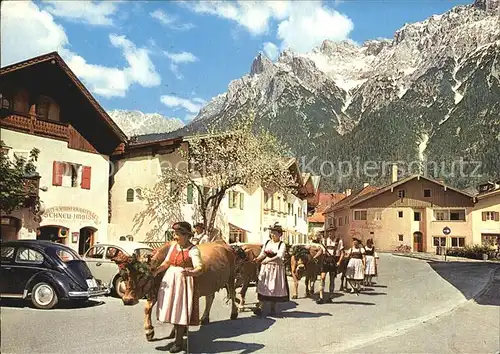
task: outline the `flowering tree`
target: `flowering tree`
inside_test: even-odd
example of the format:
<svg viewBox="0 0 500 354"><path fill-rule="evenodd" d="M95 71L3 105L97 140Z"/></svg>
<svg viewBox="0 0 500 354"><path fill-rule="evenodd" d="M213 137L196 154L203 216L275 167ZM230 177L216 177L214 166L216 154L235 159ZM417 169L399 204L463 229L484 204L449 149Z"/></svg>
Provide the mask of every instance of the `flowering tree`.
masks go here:
<svg viewBox="0 0 500 354"><path fill-rule="evenodd" d="M272 135L261 129L254 128L253 119L242 119L230 132L209 131L208 134L200 134L185 138L188 148L180 150L180 154L186 163L182 166L164 166L159 180L153 188L143 190L142 196L148 206L143 214L156 221L156 232L151 232L152 236L165 229L166 225L182 219L182 213L181 209L184 204L184 193L196 191L198 196L198 206L195 202L195 216L199 216L205 227L206 232L212 240L218 236L214 231L220 204L228 191L235 186L245 186L251 188L259 185L267 189L286 193L298 187L288 168L290 158L285 158L285 150Z"/></svg>
<svg viewBox="0 0 500 354"><path fill-rule="evenodd" d="M1 177L0 188L0 211L7 214L18 209L23 207L27 201L30 195L37 192L32 185L27 182L27 179L36 175L36 168L34 164L38 160L39 150L35 148L31 150L29 159L15 157L15 161L11 161L7 155L4 142L0 140L0 173Z"/></svg>

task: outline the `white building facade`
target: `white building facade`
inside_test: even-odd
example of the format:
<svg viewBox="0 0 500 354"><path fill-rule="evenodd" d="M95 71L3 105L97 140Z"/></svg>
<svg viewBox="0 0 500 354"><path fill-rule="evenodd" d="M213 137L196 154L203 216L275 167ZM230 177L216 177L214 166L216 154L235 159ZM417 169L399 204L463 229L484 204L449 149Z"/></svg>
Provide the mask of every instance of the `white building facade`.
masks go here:
<svg viewBox="0 0 500 354"><path fill-rule="evenodd" d="M82 253L94 243L106 241L108 236L108 202L110 157L114 152L124 148L126 137L88 92L55 52L26 62L2 68L0 77L2 101L1 139L7 147L9 157L28 157L31 150L36 147L40 152L35 166L40 178L38 195L41 202L41 211L33 213L26 207L7 215L2 215L2 230L12 223L18 225L8 230L9 239L40 239L60 242ZM29 68L31 77L28 82L23 72ZM55 78L51 81L43 80L46 76ZM79 106L74 106L74 102L79 102Z"/></svg>

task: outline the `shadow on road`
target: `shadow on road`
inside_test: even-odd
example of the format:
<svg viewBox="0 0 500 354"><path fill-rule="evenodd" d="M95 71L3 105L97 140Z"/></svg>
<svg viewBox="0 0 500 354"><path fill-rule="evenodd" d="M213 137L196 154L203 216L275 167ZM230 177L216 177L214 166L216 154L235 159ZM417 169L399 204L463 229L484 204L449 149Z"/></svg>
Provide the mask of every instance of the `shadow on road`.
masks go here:
<svg viewBox="0 0 500 354"><path fill-rule="evenodd" d="M189 335L189 352L194 353L216 353L237 351L241 353L251 353L264 348L264 344L252 343L245 343L237 341L225 340L245 334L255 334L263 332L270 328L276 320L268 318L262 318L248 317L234 320L228 320L213 322L206 326L201 326L199 330L190 332ZM173 343L171 343L166 346L161 346L154 348L159 351L168 351Z"/></svg>
<svg viewBox="0 0 500 354"><path fill-rule="evenodd" d="M100 306L105 304L105 301L91 300L86 301L60 301L52 310L64 310L69 309L74 310L83 309ZM2 299L2 307L17 308L29 308L33 310L40 311L48 311L46 310L38 309L34 307L30 300L6 299Z"/></svg>
<svg viewBox="0 0 500 354"><path fill-rule="evenodd" d="M355 305L372 306L377 304L371 302L353 301L337 301L339 302L334 301L332 304L336 305L344 304L351 305ZM328 304L328 305L332 305L330 304Z"/></svg>
<svg viewBox="0 0 500 354"><path fill-rule="evenodd" d="M500 274L500 266L485 262L476 262L472 263L466 262L461 263L455 262L433 261L428 261L427 264L442 278L462 293L464 297L468 300L472 298L476 295L480 287L484 285L484 278L494 266L496 269L496 274ZM494 298L496 296L488 296L489 292L492 291L497 294L500 289L500 279L495 279L488 290L475 301L479 304L500 306L500 300Z"/></svg>

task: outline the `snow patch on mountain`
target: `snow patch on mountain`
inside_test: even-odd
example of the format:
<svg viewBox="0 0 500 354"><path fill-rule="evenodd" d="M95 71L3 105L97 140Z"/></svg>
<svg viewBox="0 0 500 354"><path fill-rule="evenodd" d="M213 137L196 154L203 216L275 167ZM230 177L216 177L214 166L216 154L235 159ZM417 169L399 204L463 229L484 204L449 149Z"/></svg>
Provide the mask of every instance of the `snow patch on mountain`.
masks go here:
<svg viewBox="0 0 500 354"><path fill-rule="evenodd" d="M166 117L158 113L145 113L135 110L130 111L126 110L110 110L108 113L113 120L128 137L139 135L161 133L171 132L184 127L184 123L179 119Z"/></svg>

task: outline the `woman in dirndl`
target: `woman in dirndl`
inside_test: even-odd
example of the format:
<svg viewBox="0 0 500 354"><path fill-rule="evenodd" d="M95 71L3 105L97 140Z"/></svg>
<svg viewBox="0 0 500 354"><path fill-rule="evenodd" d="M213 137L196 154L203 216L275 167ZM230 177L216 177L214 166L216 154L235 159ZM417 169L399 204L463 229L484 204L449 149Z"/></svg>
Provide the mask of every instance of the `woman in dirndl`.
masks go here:
<svg viewBox="0 0 500 354"><path fill-rule="evenodd" d="M260 316L262 313L264 302L269 302L271 305L271 315L276 314L276 302L289 302L289 290L284 261L286 249L286 245L280 239L283 233L282 227L277 223L270 227L270 238L262 248L260 255L253 262L261 262L260 270L258 278L257 287L258 298L259 302L254 310L255 315Z"/></svg>
<svg viewBox="0 0 500 354"><path fill-rule="evenodd" d="M376 270L375 247L372 239L368 239L366 243L365 252L366 264L365 268L365 272L364 285L368 286L372 286L372 278L377 275Z"/></svg>
<svg viewBox="0 0 500 354"><path fill-rule="evenodd" d="M346 277L348 281L351 286L351 293L355 293L358 297L361 289L361 284L364 280L365 258L365 249L362 247L360 239L354 238L353 241L353 246L348 250L347 255L349 259L346 270Z"/></svg>
<svg viewBox="0 0 500 354"><path fill-rule="evenodd" d="M195 326L199 325L199 293L193 278L201 274L203 268L199 249L188 241L193 235L191 224L184 222L178 222L173 225L175 243L172 244L163 263L155 270L154 275L158 274L166 270L162 280L158 294L157 315L159 321L165 323L170 323L174 325L168 339L176 338L174 344L170 349L170 353L176 353L182 351L183 341L183 336L187 336L187 325Z"/></svg>

